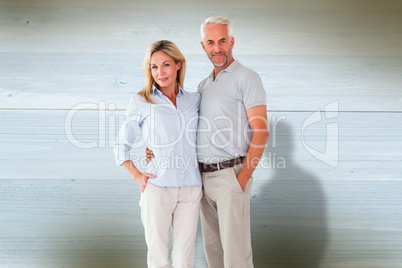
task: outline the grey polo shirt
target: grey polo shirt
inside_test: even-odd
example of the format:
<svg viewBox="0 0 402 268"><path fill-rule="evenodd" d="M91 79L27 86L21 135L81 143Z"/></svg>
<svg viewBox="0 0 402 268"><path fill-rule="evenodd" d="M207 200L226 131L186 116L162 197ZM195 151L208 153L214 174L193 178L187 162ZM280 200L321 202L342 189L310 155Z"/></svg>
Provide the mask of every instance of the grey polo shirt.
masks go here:
<svg viewBox="0 0 402 268"><path fill-rule="evenodd" d="M259 105L266 105L266 94L259 76L256 72L242 65L239 61L235 60L224 70L219 73L215 80L213 78L213 73L199 84L198 91L202 96L199 114L199 123L197 131L197 149L198 161L202 163L214 163L240 156L246 156L252 136L252 133L247 116L246 110Z"/></svg>

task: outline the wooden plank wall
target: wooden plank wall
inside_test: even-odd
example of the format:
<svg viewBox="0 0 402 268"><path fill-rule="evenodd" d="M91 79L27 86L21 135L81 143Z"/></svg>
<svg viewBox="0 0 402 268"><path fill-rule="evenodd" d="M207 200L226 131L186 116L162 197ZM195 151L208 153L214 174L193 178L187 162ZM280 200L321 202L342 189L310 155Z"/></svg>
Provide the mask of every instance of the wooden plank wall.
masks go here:
<svg viewBox="0 0 402 268"><path fill-rule="evenodd" d="M138 208L139 189L122 167L115 167L111 146L129 98L141 88L143 80L140 64L147 45L158 39L170 39L180 47L188 62L188 71L184 87L195 92L199 81L211 72L211 65L200 46L199 25L207 16L220 14L232 19L236 41L234 52L236 58L259 73L266 88L271 135L262 163L255 173L252 198L252 234L255 267L300 267L304 268L333 267L402 267L402 16L402 6L398 0L348 0L224 1L175 1L37 0L0 0L0 267L146 267L146 250ZM207 267L203 253L201 237L198 233L195 267ZM143 161L143 148L133 152Z"/></svg>

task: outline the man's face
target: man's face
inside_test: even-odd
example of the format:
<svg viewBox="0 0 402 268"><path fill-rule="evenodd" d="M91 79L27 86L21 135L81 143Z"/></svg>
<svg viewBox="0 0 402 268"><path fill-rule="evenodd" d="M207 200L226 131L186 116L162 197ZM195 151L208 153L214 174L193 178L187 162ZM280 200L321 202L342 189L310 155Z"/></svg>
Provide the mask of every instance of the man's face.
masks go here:
<svg viewBox="0 0 402 268"><path fill-rule="evenodd" d="M206 25L205 30L205 38L201 43L204 50L212 63L215 67L219 67L226 68L233 58L232 53L232 49L234 45L234 38L228 36L228 30L226 25L216 24L211 23Z"/></svg>

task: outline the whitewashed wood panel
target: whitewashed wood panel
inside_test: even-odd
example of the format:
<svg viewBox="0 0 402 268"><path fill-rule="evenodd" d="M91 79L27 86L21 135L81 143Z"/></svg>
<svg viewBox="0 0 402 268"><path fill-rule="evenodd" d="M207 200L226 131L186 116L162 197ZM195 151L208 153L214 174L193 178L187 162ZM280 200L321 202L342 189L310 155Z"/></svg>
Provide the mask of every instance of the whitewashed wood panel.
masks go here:
<svg viewBox="0 0 402 268"><path fill-rule="evenodd" d="M106 267L146 267L146 247L138 202L139 194L135 180L98 180L94 181L72 180L0 180L0 205L1 220L0 237L0 263L1 267ZM202 249L200 232L197 237L197 256L195 261L198 267L206 267Z"/></svg>
<svg viewBox="0 0 402 268"><path fill-rule="evenodd" d="M402 219L400 214L401 190L401 181L380 182L371 180L321 180L300 166L298 175L284 172L279 176L272 175L270 180L260 180L255 177L251 204L252 214L252 235L255 267L312 267L397 267L401 265L399 252L402 248L400 241ZM138 208L139 191L136 183L130 180L0 180L1 197L0 262L4 267L145 267L145 246ZM203 255L201 236L197 234L196 267L206 267Z"/></svg>
<svg viewBox="0 0 402 268"><path fill-rule="evenodd" d="M140 65L146 46L158 39L169 39L178 44L188 61L188 69L185 85L188 90L195 91L199 81L210 73L211 66L199 43L199 24L207 16L221 14L231 19L235 29L235 57L260 74L267 92L271 137L261 164L255 173L252 197L252 233L255 267L392 268L402 266L401 216L402 136L402 34L402 6L398 0L368 1L273 0L184 2L172 0L166 8L166 1L90 0L52 1L0 0L0 267L145 267L145 247L138 205L139 189L123 168L115 166L111 146L129 97L139 90L143 82ZM195 267L206 267L201 238L198 233ZM73 115L71 125L72 134L66 134L65 122L69 115ZM313 112L324 107L339 110L338 114ZM329 159L339 159L336 168L323 163ZM143 147L133 152L143 155ZM329 157L325 156L326 145L329 152Z"/></svg>
<svg viewBox="0 0 402 268"><path fill-rule="evenodd" d="M402 57L360 57L308 56L261 56L243 55L238 57L240 62L257 71L260 75L267 93L268 110L293 111L315 111L321 106L339 100L339 110L346 111L402 111ZM90 54L0 53L1 80L0 85L0 108L47 109L69 109L86 102L94 103L105 102L119 109L126 109L129 97L142 88L144 79L141 64L143 53ZM206 55L186 55L188 64L185 86L189 91L196 91L199 82L210 74L212 67Z"/></svg>
<svg viewBox="0 0 402 268"><path fill-rule="evenodd" d="M146 47L153 41L166 38L176 42L188 58L189 64L186 87L191 90L195 90L200 80L210 73L211 67L199 43L199 24L205 17L218 12L208 8L208 3L198 4L172 2L170 7L181 6L178 10L182 14L173 20L156 19L164 16L167 11L157 7L156 2L118 1L111 5L106 2L79 1L66 4L61 1L48 2L4 1L0 10L1 31L0 54L0 108L37 108L68 109L81 102L96 102L106 100L115 103L120 109L126 106L120 95L138 91L143 81L140 63ZM240 61L260 73L268 93L268 100L272 110L294 110L309 111L315 108L315 103L327 103L335 99L342 100L342 110L365 111L401 111L402 39L399 31L402 26L401 7L397 1L386 1L381 3L361 1L345 2L299 1L256 1L246 5L240 2L231 2L232 9L217 5L234 22L236 42L234 53Z"/></svg>
<svg viewBox="0 0 402 268"><path fill-rule="evenodd" d="M401 193L401 127L394 122L400 120L400 113L342 113L336 118L329 121L339 123L339 165L334 168L312 157L302 145L301 130L303 123L312 113L269 113L272 135L261 167L255 172L252 199L252 234L256 267L308 267L351 267L397 267L401 265L399 257L402 220L400 211ZM145 250L138 213L139 189L122 167L114 167L113 156L110 148L79 149L65 138L64 125L67 111L2 111L1 134L2 169L1 190L1 262L8 267L52 267L56 266L79 267L143 267ZM95 111L81 111L74 116L73 127L74 137L83 142L97 141L99 135L98 124L99 114ZM304 139L309 147L320 150L325 146L326 120L305 128ZM196 259L198 267L205 267L200 236L198 236ZM111 112L105 118L111 118Z"/></svg>
<svg viewBox="0 0 402 268"><path fill-rule="evenodd" d="M402 113L354 113L340 112L337 117L325 120L325 113L321 113L322 121L303 127L314 112L268 112L271 134L261 168L270 170L282 165L281 158L286 159L287 169L292 171L292 164L299 164L323 180L331 179L344 180L396 180L401 179L402 169L402 142L400 138L402 134L402 125L396 122L402 122ZM0 114L0 148L2 159L0 163L0 178L9 179L110 179L127 178L124 170L115 166L112 148L118 129L124 118L122 111L111 112L83 110L71 111L25 111L21 110L9 111L2 110ZM339 164L334 168L324 162L325 157L319 155L325 153L327 144L327 126L332 123L337 125L338 133L330 130L328 137L338 135L334 157L338 156ZM135 157L141 160L145 153L142 146L133 151Z"/></svg>
<svg viewBox="0 0 402 268"><path fill-rule="evenodd" d="M401 40L400 33L402 20L399 15L402 7L398 1L386 1L381 5L374 1L346 1L330 3L316 0L312 1L254 1L250 3L236 3L223 1L220 5L213 3L184 4L180 1L172 1L166 9L166 3L159 2L117 1L111 4L106 1L100 3L92 1L75 2L67 4L57 1L55 3L43 2L34 5L26 0L15 3L4 3L0 12L5 31L3 32L0 52L81 52L85 53L102 52L121 52L130 53L133 49L146 46L154 40L164 38L178 40L185 51L193 51L202 54L198 47L199 39L199 23L209 15L220 14L231 18L235 26L235 36L239 37L238 47L241 53L280 55L352 55L401 56Z"/></svg>

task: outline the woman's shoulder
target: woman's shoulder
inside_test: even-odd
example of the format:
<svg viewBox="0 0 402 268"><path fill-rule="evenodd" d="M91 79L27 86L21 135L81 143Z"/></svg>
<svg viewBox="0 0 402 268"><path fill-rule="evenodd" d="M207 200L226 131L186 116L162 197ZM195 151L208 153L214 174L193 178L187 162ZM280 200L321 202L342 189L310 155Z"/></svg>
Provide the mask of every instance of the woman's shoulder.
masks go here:
<svg viewBox="0 0 402 268"><path fill-rule="evenodd" d="M137 94L134 94L130 99L129 104L127 108L127 114L142 114L143 112L147 110L147 107L151 105L145 101L142 97Z"/></svg>
<svg viewBox="0 0 402 268"><path fill-rule="evenodd" d="M133 95L130 99L130 103L129 106L135 105L141 107L147 107L151 105L151 103L148 103L144 98L137 94Z"/></svg>
<svg viewBox="0 0 402 268"><path fill-rule="evenodd" d="M144 98L137 94L133 95L130 99L130 103L146 104L147 103Z"/></svg>

